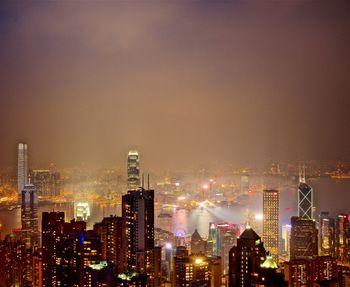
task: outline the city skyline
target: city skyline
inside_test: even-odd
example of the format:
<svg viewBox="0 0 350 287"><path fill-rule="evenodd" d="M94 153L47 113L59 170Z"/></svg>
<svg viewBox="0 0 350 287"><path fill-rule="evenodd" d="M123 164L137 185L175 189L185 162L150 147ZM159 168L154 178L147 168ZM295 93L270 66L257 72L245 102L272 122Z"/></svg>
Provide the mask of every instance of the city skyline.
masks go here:
<svg viewBox="0 0 350 287"><path fill-rule="evenodd" d="M23 140L33 147L31 151L35 166L54 162L61 166L71 166L83 163L109 166L122 161L127 150L134 148L145 154L144 163L152 169L157 167L182 169L190 165L203 165L218 162L241 164L257 163L281 159L337 159L349 157L349 137L347 131L350 83L348 69L350 65L347 52L350 48L349 32L348 1L276 1L252 1L146 2L85 3L50 3L38 2L34 4L5 2L0 3L0 31L3 38L0 53L2 84L0 88L0 133L3 139L0 144L0 167L13 166L12 146Z"/></svg>
<svg viewBox="0 0 350 287"><path fill-rule="evenodd" d="M350 287L350 137L349 132L350 108L350 2L346 0L272 0L80 1L5 1L0 2L0 228L0 286L43 287L65 286L78 287L312 287L320 286Z"/></svg>

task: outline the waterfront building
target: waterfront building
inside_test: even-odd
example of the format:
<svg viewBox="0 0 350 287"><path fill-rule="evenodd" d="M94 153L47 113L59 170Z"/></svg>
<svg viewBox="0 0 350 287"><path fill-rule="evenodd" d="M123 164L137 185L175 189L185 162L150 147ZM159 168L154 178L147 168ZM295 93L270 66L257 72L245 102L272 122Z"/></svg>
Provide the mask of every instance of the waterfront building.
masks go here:
<svg viewBox="0 0 350 287"><path fill-rule="evenodd" d="M139 159L139 155L137 151L129 151L127 161L127 174L128 190L137 190L140 186L140 174Z"/></svg>
<svg viewBox="0 0 350 287"><path fill-rule="evenodd" d="M21 193L24 187L28 182L28 147L26 143L19 143L18 146L18 153L17 174L17 190L19 194Z"/></svg>
<svg viewBox="0 0 350 287"><path fill-rule="evenodd" d="M314 206L313 205L313 188L309 185L306 183L305 170L305 165L303 168L299 170L299 176L298 197L298 216L305 219L313 219Z"/></svg>

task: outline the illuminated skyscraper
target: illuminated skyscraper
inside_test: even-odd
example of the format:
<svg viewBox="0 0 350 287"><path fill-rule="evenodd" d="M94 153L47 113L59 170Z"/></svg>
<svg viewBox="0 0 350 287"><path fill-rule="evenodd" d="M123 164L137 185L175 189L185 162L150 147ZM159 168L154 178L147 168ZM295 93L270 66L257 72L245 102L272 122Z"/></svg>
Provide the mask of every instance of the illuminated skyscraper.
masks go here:
<svg viewBox="0 0 350 287"><path fill-rule="evenodd" d="M241 177L241 184L240 191L241 195L245 195L248 194L249 190L249 175L244 172L244 173Z"/></svg>
<svg viewBox="0 0 350 287"><path fill-rule="evenodd" d="M292 228L291 228L290 251L290 260L299 259L311 259L318 255L318 239L316 226L315 221L309 219L305 219L298 217L293 216L291 219L291 224Z"/></svg>
<svg viewBox="0 0 350 287"><path fill-rule="evenodd" d="M305 170L305 165L303 168L299 170L299 176L298 197L298 216L305 219L313 219L313 191L312 187L307 184L306 185Z"/></svg>
<svg viewBox="0 0 350 287"><path fill-rule="evenodd" d="M101 245L102 259L107 261L113 263L113 269L117 271L120 269L121 263L121 258L122 224L122 218L116 216L104 217L102 221L103 222L94 224L94 229L95 233L100 237Z"/></svg>
<svg viewBox="0 0 350 287"><path fill-rule="evenodd" d="M63 239L64 216L64 212L43 212L42 217L42 275L43 273L42 282L42 286L45 287L58 286L59 277L57 279L58 268L56 263L62 261L62 251L60 245Z"/></svg>
<svg viewBox="0 0 350 287"><path fill-rule="evenodd" d="M23 187L22 193L21 215L22 233L22 237L24 241L27 248L38 246L39 242L38 219L38 206L37 191L33 184L28 184Z"/></svg>
<svg viewBox="0 0 350 287"><path fill-rule="evenodd" d="M321 212L320 217L319 225L320 249L320 255L325 256L335 256L335 224L334 219L329 217L329 213L327 212Z"/></svg>
<svg viewBox="0 0 350 287"><path fill-rule="evenodd" d="M237 246L232 247L229 253L229 287L245 287L256 286L254 285L259 279L258 277L259 273L260 267L264 262L266 258L266 252L263 243L260 238L253 229L247 228L241 235L237 241Z"/></svg>
<svg viewBox="0 0 350 287"><path fill-rule="evenodd" d="M151 264L153 256L154 242L154 190L138 189L140 190L129 190L127 194L122 196L122 222L123 234L122 238L123 266L124 271L134 271L145 274L150 274L153 272Z"/></svg>
<svg viewBox="0 0 350 287"><path fill-rule="evenodd" d="M350 263L350 215L343 214L339 214L337 218L336 227L336 253L337 259L341 261L341 262Z"/></svg>
<svg viewBox="0 0 350 287"><path fill-rule="evenodd" d="M283 256L288 260L289 260L290 252L290 243L291 229L291 225L287 224L282 226L282 234L283 248L282 253L283 251Z"/></svg>
<svg viewBox="0 0 350 287"><path fill-rule="evenodd" d="M129 151L128 155L127 168L127 170L128 190L135 190L139 188L140 186L140 178L139 159L139 155L137 151Z"/></svg>
<svg viewBox="0 0 350 287"><path fill-rule="evenodd" d="M74 203L74 218L78 221L87 221L90 216L90 206L88 202L77 202L79 203Z"/></svg>
<svg viewBox="0 0 350 287"><path fill-rule="evenodd" d="M28 151L27 144L25 143L19 143L18 146L18 170L17 174L18 188L17 190L19 194L21 193L24 187L28 182Z"/></svg>
<svg viewBox="0 0 350 287"><path fill-rule="evenodd" d="M278 262L279 248L279 192L276 190L264 190L263 193L263 240L265 249L270 252L275 262Z"/></svg>

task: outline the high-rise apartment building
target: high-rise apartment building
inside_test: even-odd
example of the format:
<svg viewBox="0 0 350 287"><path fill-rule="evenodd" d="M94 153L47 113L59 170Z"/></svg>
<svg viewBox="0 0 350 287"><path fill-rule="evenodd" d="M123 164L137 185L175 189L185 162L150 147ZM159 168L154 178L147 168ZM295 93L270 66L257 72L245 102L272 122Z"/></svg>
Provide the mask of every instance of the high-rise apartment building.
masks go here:
<svg viewBox="0 0 350 287"><path fill-rule="evenodd" d="M42 287L61 286L94 286L91 282L92 278L90 273L88 272L90 267L96 267L102 260L100 236L91 230L86 231L86 223L83 221L78 221L64 222L64 212L44 212L42 218Z"/></svg>
<svg viewBox="0 0 350 287"><path fill-rule="evenodd" d="M62 258L62 251L60 245L63 240L64 216L64 212L43 212L42 217L42 282L42 286L47 287L58 286L58 281L61 280L57 277L58 269L57 262L61 262Z"/></svg>
<svg viewBox="0 0 350 287"><path fill-rule="evenodd" d="M20 195L24 187L28 182L28 148L26 143L19 143L18 146L18 160L17 169L18 167L17 174L17 191Z"/></svg>
<svg viewBox="0 0 350 287"><path fill-rule="evenodd" d="M128 155L127 164L127 176L128 186L128 190L137 190L140 186L140 176L139 159L139 155L137 151L129 151Z"/></svg>
<svg viewBox="0 0 350 287"><path fill-rule="evenodd" d="M284 263L284 273L285 279L288 283L288 286L303 286L307 287L318 286L339 286L337 277L338 277L337 263L335 258L328 256L319 256L312 259L295 259Z"/></svg>
<svg viewBox="0 0 350 287"><path fill-rule="evenodd" d="M31 248L38 247L39 243L38 219L38 205L37 192L35 186L31 184L26 184L22 190L21 205L21 222L22 227L21 229L23 242L24 240L27 249Z"/></svg>
<svg viewBox="0 0 350 287"><path fill-rule="evenodd" d="M303 167L303 169L299 171L299 176L298 197L298 216L305 219L313 219L313 214L314 210L313 203L313 188L306 183L305 171L305 167Z"/></svg>
<svg viewBox="0 0 350 287"><path fill-rule="evenodd" d="M291 228L290 251L290 256L291 260L298 259L311 259L318 255L318 234L315 221L294 216L291 219Z"/></svg>
<svg viewBox="0 0 350 287"><path fill-rule="evenodd" d="M177 287L181 287L192 286L197 287L204 286L217 287L221 286L221 261L220 257L207 257L203 255L194 255L196 254L189 255L187 250L179 249L180 252L176 252L176 256L174 258L174 265L173 282L172 286Z"/></svg>
<svg viewBox="0 0 350 287"><path fill-rule="evenodd" d="M127 194L122 196L122 225L123 229L122 248L124 262L123 263L123 267L124 271L135 271L142 274L149 274L153 273L151 264L153 256L152 254L154 247L154 190L146 190L142 188L138 190L129 190Z"/></svg>
<svg viewBox="0 0 350 287"><path fill-rule="evenodd" d="M22 240L20 234L13 233L5 236L4 240L0 240L0 257L2 261L0 265L0 286L29 286L31 282L27 282L28 273L27 258L28 252Z"/></svg>
<svg viewBox="0 0 350 287"><path fill-rule="evenodd" d="M122 218L115 216L111 216L103 218L102 222L94 225L94 229L95 233L99 236L101 244L102 259L109 262L113 264L112 268L116 271L120 270L121 263L122 237Z"/></svg>
<svg viewBox="0 0 350 287"><path fill-rule="evenodd" d="M264 190L263 193L263 240L266 251L270 252L271 256L272 256L274 261L278 262L279 250L279 192L276 190Z"/></svg>
<svg viewBox="0 0 350 287"><path fill-rule="evenodd" d="M229 254L229 287L246 287L255 286L254 284L259 281L259 271L261 266L264 262L266 258L266 251L260 237L256 233L253 229L247 228L241 235L237 240L237 246L232 247Z"/></svg>

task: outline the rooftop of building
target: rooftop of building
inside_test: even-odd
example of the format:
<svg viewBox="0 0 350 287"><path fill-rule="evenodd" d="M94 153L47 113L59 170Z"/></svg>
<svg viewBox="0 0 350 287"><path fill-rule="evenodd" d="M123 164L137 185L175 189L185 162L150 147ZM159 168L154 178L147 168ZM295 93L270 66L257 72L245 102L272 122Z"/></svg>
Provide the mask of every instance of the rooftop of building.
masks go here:
<svg viewBox="0 0 350 287"><path fill-rule="evenodd" d="M240 236L239 238L242 239L256 240L260 239L260 236L251 228L249 227L248 226Z"/></svg>

